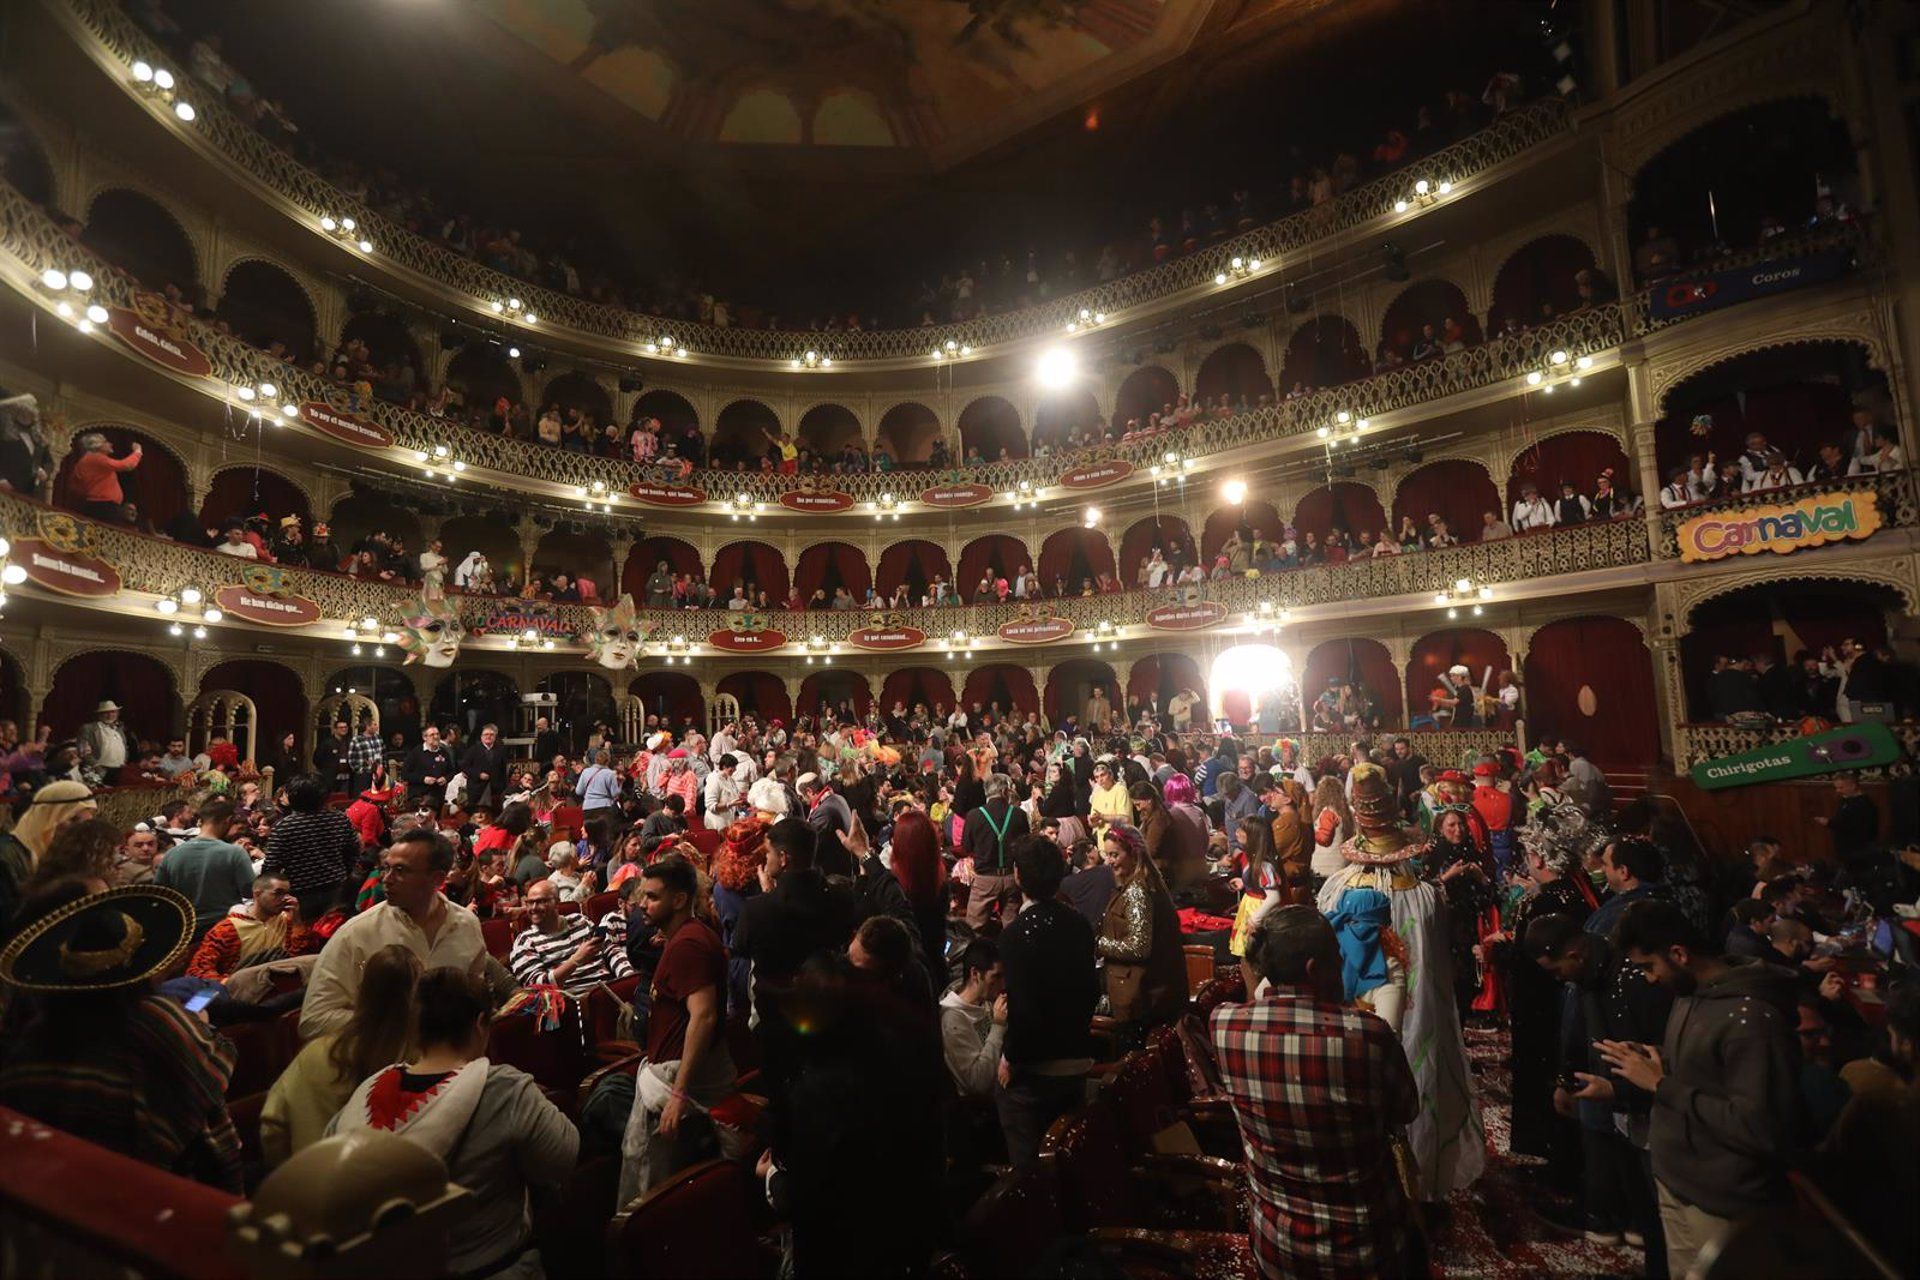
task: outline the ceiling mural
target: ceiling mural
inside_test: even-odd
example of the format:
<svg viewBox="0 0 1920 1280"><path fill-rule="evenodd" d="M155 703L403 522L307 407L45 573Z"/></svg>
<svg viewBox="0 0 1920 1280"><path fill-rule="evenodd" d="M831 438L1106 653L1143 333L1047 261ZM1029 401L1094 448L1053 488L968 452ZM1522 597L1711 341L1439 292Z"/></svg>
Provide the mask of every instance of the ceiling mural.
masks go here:
<svg viewBox="0 0 1920 1280"><path fill-rule="evenodd" d="M504 32L620 105L690 141L917 148L956 157L988 145L1178 53L1212 0L476 0L476 9Z"/></svg>

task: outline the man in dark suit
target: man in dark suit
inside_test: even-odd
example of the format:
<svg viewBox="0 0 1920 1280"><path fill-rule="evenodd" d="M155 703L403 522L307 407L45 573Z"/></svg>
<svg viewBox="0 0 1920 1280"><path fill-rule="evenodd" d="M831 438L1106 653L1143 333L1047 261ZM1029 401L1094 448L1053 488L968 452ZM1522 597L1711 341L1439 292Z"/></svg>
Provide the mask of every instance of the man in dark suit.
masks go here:
<svg viewBox="0 0 1920 1280"><path fill-rule="evenodd" d="M424 729L422 743L405 756L402 773L412 797L430 796L436 806L442 802L446 786L454 771L451 753L441 741L438 726L429 725Z"/></svg>
<svg viewBox="0 0 1920 1280"><path fill-rule="evenodd" d="M1029 905L1006 926L1000 940L1008 1013L995 1101L1011 1162L1017 1167L1037 1160L1039 1142L1053 1121L1084 1099L1086 1075L1092 1067L1089 1027L1098 996L1093 929L1080 914L1057 897L1067 866L1058 846L1044 837L1025 835L1012 842L1012 862L1020 892Z"/></svg>
<svg viewBox="0 0 1920 1280"><path fill-rule="evenodd" d="M497 725L489 723L483 727L477 741L470 745L460 758L460 769L466 776L467 806L485 803L498 803L504 796L507 779L505 746L500 743Z"/></svg>

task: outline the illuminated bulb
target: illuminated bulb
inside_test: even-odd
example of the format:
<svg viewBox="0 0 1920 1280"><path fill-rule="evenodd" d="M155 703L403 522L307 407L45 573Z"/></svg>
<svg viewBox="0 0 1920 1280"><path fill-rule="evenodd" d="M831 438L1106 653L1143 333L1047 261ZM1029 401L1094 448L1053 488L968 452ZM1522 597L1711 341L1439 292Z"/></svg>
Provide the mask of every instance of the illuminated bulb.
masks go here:
<svg viewBox="0 0 1920 1280"><path fill-rule="evenodd" d="M174 637L179 637L184 635L184 627L178 623L173 623L168 628L168 634Z"/></svg>
<svg viewBox="0 0 1920 1280"><path fill-rule="evenodd" d="M93 332L94 328L94 322L85 318L81 318L76 325L78 331L84 334L89 334Z"/></svg>
<svg viewBox="0 0 1920 1280"><path fill-rule="evenodd" d="M279 393L277 386L271 382L262 382L258 388L259 393L263 398L272 399L277 397Z"/></svg>
<svg viewBox="0 0 1920 1280"><path fill-rule="evenodd" d="M350 233L357 230L357 221L351 216L342 217L340 225L342 229Z"/></svg>
<svg viewBox="0 0 1920 1280"><path fill-rule="evenodd" d="M1065 387L1071 383L1077 374L1077 359L1070 349L1063 347L1053 347L1042 353L1036 364L1036 377L1043 386L1056 389Z"/></svg>
<svg viewBox="0 0 1920 1280"><path fill-rule="evenodd" d="M174 75L168 69L160 68L153 72L153 83L162 90L171 90L176 84Z"/></svg>
<svg viewBox="0 0 1920 1280"><path fill-rule="evenodd" d="M1318 438L1325 439L1329 437L1330 433L1328 428L1322 426L1317 429L1316 434Z"/></svg>
<svg viewBox="0 0 1920 1280"><path fill-rule="evenodd" d="M180 121L189 123L195 120L197 113L194 107L189 103L183 100L175 103L174 112ZM196 628L196 638L204 637L204 628Z"/></svg>
<svg viewBox="0 0 1920 1280"><path fill-rule="evenodd" d="M179 600L189 606L199 605L205 597L198 587L189 586L179 591Z"/></svg>
<svg viewBox="0 0 1920 1280"><path fill-rule="evenodd" d="M0 558L3 558L10 554L11 546L10 541L3 536L0 536Z"/></svg>
<svg viewBox="0 0 1920 1280"><path fill-rule="evenodd" d="M42 273L41 282L46 288L52 291L61 291L67 289L69 282L69 278L66 273L56 268L49 268Z"/></svg>
<svg viewBox="0 0 1920 1280"><path fill-rule="evenodd" d="M510 358L517 359L521 357L521 350L516 346L508 346L507 353Z"/></svg>
<svg viewBox="0 0 1920 1280"><path fill-rule="evenodd" d="M236 389L236 397L245 402L251 402L256 398L256 394L251 387L242 386Z"/></svg>
<svg viewBox="0 0 1920 1280"><path fill-rule="evenodd" d="M536 323L537 317L535 313L530 311L525 313L522 319L524 323L529 324Z"/></svg>
<svg viewBox="0 0 1920 1280"><path fill-rule="evenodd" d="M56 314L66 319L71 319L75 314L71 304L63 300L56 305Z"/></svg>
<svg viewBox="0 0 1920 1280"><path fill-rule="evenodd" d="M1449 181L1442 181L1438 187L1439 194L1444 196L1450 194L1453 188L1453 184Z"/></svg>
<svg viewBox="0 0 1920 1280"><path fill-rule="evenodd" d="M688 349L683 346L676 348L675 355L680 358L685 358L688 354Z"/></svg>
<svg viewBox="0 0 1920 1280"><path fill-rule="evenodd" d="M1583 371L1590 369L1593 362L1591 357L1583 355L1577 359L1576 364L1577 368Z"/></svg>
<svg viewBox="0 0 1920 1280"><path fill-rule="evenodd" d="M69 273L68 278L69 285L72 289L84 293L90 291L93 287L93 280L90 274L83 270L74 270Z"/></svg>
<svg viewBox="0 0 1920 1280"><path fill-rule="evenodd" d="M350 652L352 656L361 656L363 652L363 647L357 643L350 647Z"/></svg>
<svg viewBox="0 0 1920 1280"><path fill-rule="evenodd" d="M1227 481L1223 486L1222 494L1229 505L1238 505L1244 503L1247 493L1247 484L1241 480L1235 479Z"/></svg>
<svg viewBox="0 0 1920 1280"><path fill-rule="evenodd" d="M297 417L298 413L297 407L289 402L281 405L280 411L283 417L290 419Z"/></svg>
<svg viewBox="0 0 1920 1280"><path fill-rule="evenodd" d="M446 458L451 450L444 444L437 444L433 446L432 453L435 458Z"/></svg>
<svg viewBox="0 0 1920 1280"><path fill-rule="evenodd" d="M224 619L224 611L216 607L209 607L203 611L203 618L210 623L218 623Z"/></svg>
<svg viewBox="0 0 1920 1280"><path fill-rule="evenodd" d="M135 60L130 69L134 79L138 82L149 83L154 79L154 69L145 60Z"/></svg>
<svg viewBox="0 0 1920 1280"><path fill-rule="evenodd" d="M368 239L363 238L359 241L357 246L362 253L371 253L373 248L372 242Z"/></svg>
<svg viewBox="0 0 1920 1280"><path fill-rule="evenodd" d="M1550 363L1557 366L1566 364L1569 358L1568 353L1563 350L1555 350L1549 357Z"/></svg>
<svg viewBox="0 0 1920 1280"><path fill-rule="evenodd" d="M522 307L522 301L515 297L508 300L507 305L510 310L519 311Z"/></svg>
<svg viewBox="0 0 1920 1280"><path fill-rule="evenodd" d="M502 313L504 309L503 304L496 299L490 305L490 309L493 313L498 314Z"/></svg>
<svg viewBox="0 0 1920 1280"><path fill-rule="evenodd" d="M1395 213L1405 213L1408 209L1408 203L1403 199L1396 201L1393 207Z"/></svg>
<svg viewBox="0 0 1920 1280"><path fill-rule="evenodd" d="M180 606L178 601L170 597L164 597L156 602L156 609L164 615L176 614Z"/></svg>
<svg viewBox="0 0 1920 1280"><path fill-rule="evenodd" d="M462 460L455 460L453 463L453 470L457 472L464 472L467 464Z"/></svg>
<svg viewBox="0 0 1920 1280"><path fill-rule="evenodd" d="M17 585L25 581L28 575L25 567L17 564L8 564L0 573L0 580L9 585Z"/></svg>
<svg viewBox="0 0 1920 1280"><path fill-rule="evenodd" d="M1528 372L1526 379L1529 386L1538 386L1543 380L1543 375L1537 370Z"/></svg>
<svg viewBox="0 0 1920 1280"><path fill-rule="evenodd" d="M1342 410L1336 413L1336 422L1344 426L1351 421L1351 416L1348 411Z"/></svg>
<svg viewBox="0 0 1920 1280"><path fill-rule="evenodd" d="M207 638L208 632L206 627L197 625L193 629L192 634L194 639L203 640Z"/></svg>
<svg viewBox="0 0 1920 1280"><path fill-rule="evenodd" d="M98 304L93 304L87 307L86 316L89 321L95 324L105 324L109 318L106 308Z"/></svg>
<svg viewBox="0 0 1920 1280"><path fill-rule="evenodd" d="M1217 285L1224 285L1227 281L1227 277L1225 273L1217 273L1214 279Z"/></svg>
<svg viewBox="0 0 1920 1280"><path fill-rule="evenodd" d="M1416 181L1414 189L1417 195L1423 196L1428 194L1430 190L1430 185L1427 179L1421 179Z"/></svg>
<svg viewBox="0 0 1920 1280"><path fill-rule="evenodd" d="M1093 527L1099 524L1102 516L1101 510L1097 507L1089 506L1083 514L1083 521L1086 527Z"/></svg>
<svg viewBox="0 0 1920 1280"><path fill-rule="evenodd" d="M339 226L338 222L330 215L322 215L319 225L324 232L331 234L335 232Z"/></svg>
<svg viewBox="0 0 1920 1280"><path fill-rule="evenodd" d="M378 658L384 658L386 655L386 649L384 645L374 647L374 656Z"/></svg>

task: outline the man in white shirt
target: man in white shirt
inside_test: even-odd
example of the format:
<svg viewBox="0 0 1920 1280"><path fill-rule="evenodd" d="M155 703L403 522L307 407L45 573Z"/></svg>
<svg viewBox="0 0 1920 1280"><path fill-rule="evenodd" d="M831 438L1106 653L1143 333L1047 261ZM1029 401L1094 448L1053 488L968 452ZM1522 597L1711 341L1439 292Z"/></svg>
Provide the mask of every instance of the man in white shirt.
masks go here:
<svg viewBox="0 0 1920 1280"><path fill-rule="evenodd" d="M1677 467L1670 472L1668 484L1661 490L1660 501L1663 509L1670 510L1685 506L1696 500L1690 479L1690 474L1687 469Z"/></svg>
<svg viewBox="0 0 1920 1280"><path fill-rule="evenodd" d="M238 521L229 521L224 530L224 540L214 548L217 553L240 559L257 560L258 554L254 546L246 540L244 525Z"/></svg>
<svg viewBox="0 0 1920 1280"><path fill-rule="evenodd" d="M1511 525L1516 533L1552 527L1555 522L1552 505L1543 499L1534 484L1529 482L1522 485L1520 500L1514 504Z"/></svg>
<svg viewBox="0 0 1920 1280"><path fill-rule="evenodd" d="M77 740L92 763L110 778L127 763L130 757L130 736L126 727L119 719L121 707L110 699L101 701L96 707L96 719L82 726L78 732Z"/></svg>
<svg viewBox="0 0 1920 1280"><path fill-rule="evenodd" d="M998 945L993 939L977 938L967 945L963 957L964 982L944 995L939 1005L944 1058L961 1096L991 1098L1006 1030L1007 1004Z"/></svg>
<svg viewBox="0 0 1920 1280"><path fill-rule="evenodd" d="M1737 460L1741 471L1743 492L1771 486L1764 485L1762 481L1770 466L1769 455L1775 452L1761 432L1750 432L1746 438L1746 449Z"/></svg>
<svg viewBox="0 0 1920 1280"><path fill-rule="evenodd" d="M381 870L386 899L345 922L322 949L313 972L299 1022L303 1040L342 1028L352 1014L363 965L373 953L390 944L404 945L420 959L424 968L453 967L472 972L485 961L487 950L478 919L469 909L450 903L439 890L454 861L453 847L439 831L423 827L402 832L382 855Z"/></svg>

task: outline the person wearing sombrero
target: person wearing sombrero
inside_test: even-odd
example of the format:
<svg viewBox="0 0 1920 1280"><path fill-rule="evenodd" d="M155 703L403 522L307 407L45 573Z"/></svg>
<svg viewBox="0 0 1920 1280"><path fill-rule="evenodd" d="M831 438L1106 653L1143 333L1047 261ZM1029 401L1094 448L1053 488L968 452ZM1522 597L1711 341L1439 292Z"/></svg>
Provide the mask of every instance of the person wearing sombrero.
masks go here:
<svg viewBox="0 0 1920 1280"><path fill-rule="evenodd" d="M241 1189L241 1150L224 1098L236 1058L236 1049L196 1015L154 988L183 964L193 932L194 908L185 896L160 886L136 885L86 895L76 882L66 880L27 903L24 924L0 952L0 981L13 999L29 1001L28 1023L0 1051L0 1103L71 1135L185 1177L238 1193Z"/></svg>
<svg viewBox="0 0 1920 1280"><path fill-rule="evenodd" d="M1446 896L1417 873L1416 860L1428 850L1428 840L1401 822L1384 770L1369 762L1352 767L1350 800L1357 832L1341 846L1347 866L1326 878L1316 903L1333 925L1340 945L1347 997L1379 1014L1398 1033L1414 1070L1422 1101L1419 1118L1408 1128L1408 1144L1416 1161L1419 1199L1433 1202L1475 1181L1485 1166L1485 1145L1454 998Z"/></svg>

